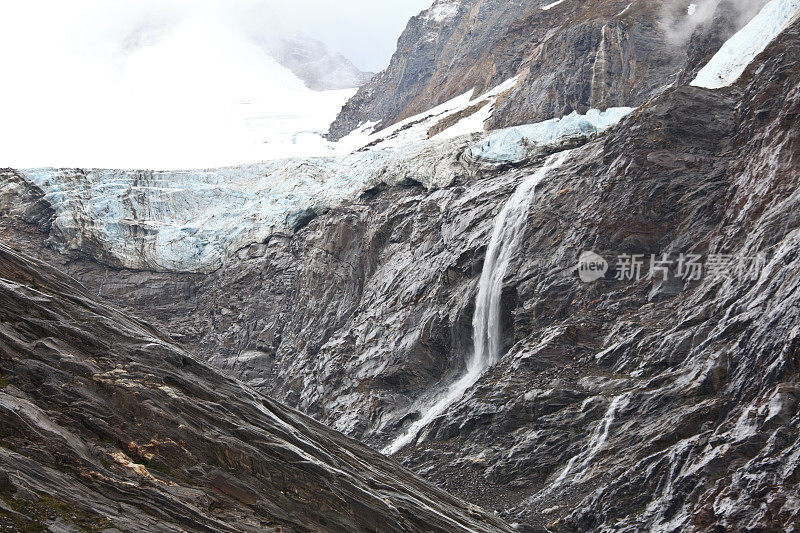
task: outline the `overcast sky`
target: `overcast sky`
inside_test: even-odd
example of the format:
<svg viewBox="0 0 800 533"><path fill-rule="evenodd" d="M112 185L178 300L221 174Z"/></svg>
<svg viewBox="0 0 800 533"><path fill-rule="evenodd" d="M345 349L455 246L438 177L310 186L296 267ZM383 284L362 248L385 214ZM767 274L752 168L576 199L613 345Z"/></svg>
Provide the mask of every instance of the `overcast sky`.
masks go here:
<svg viewBox="0 0 800 533"><path fill-rule="evenodd" d="M95 167L193 168L250 162L326 148L322 135L354 90L315 92L268 54L258 42L300 32L326 43L330 49L342 53L363 70L378 71L386 67L408 19L432 3L427 0L0 0L0 69L4 82L0 95L0 167L70 166Z"/></svg>
<svg viewBox="0 0 800 533"><path fill-rule="evenodd" d="M363 70L378 71L388 66L389 60L396 47L396 42L410 18L431 5L433 0L290 0L277 3L277 10L282 18L289 24L297 27L343 54Z"/></svg>
<svg viewBox="0 0 800 533"><path fill-rule="evenodd" d="M0 5L0 26L10 27L12 31L35 35L53 26L64 32L75 31L74 41L86 40L76 33L102 34L109 38L143 17L160 18L183 18L197 14L217 13L222 18L240 18L252 29L257 26L266 33L281 28L298 30L327 44L330 48L343 54L363 70L378 71L386 67L396 47L396 42L410 18L431 5L432 0L68 0L1 0ZM40 35L44 45L53 40L46 35Z"/></svg>

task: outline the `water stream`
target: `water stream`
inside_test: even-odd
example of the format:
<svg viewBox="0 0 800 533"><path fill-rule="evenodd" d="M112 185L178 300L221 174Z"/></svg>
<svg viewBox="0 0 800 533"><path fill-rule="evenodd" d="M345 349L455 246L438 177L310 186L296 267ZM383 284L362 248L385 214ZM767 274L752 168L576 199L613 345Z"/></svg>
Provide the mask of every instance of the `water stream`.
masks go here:
<svg viewBox="0 0 800 533"><path fill-rule="evenodd" d="M584 450L570 459L570 460L553 484L546 489L547 492L563 484L569 475L575 471L571 482L578 482L582 480L586 470L592 462L593 459L606 443L610 432L611 427L615 419L618 409L627 403L628 395L624 394L616 397L612 400L606 413L603 418L598 424L592 433L588 443Z"/></svg>
<svg viewBox="0 0 800 533"><path fill-rule="evenodd" d="M495 219L493 233L488 247L477 294L473 322L473 350L466 363L466 372L421 409L422 416L382 451L386 454L393 454L414 440L421 430L462 397L499 358L502 346L501 331L501 298L504 279L509 265L523 234L536 187L547 175L549 171L561 166L569 154L568 150L549 156L543 166L521 183Z"/></svg>
<svg viewBox="0 0 800 533"><path fill-rule="evenodd" d="M606 53L607 30L609 26L603 25L601 32L602 36L592 69L591 92L590 98L592 106L601 109L605 99L605 95L607 88L607 83L608 65Z"/></svg>

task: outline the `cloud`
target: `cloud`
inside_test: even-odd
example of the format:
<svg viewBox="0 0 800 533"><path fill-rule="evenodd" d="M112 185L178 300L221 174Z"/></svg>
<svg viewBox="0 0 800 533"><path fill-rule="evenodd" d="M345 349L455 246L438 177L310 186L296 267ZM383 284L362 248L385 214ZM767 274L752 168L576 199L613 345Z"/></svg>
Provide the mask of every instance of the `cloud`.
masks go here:
<svg viewBox="0 0 800 533"><path fill-rule="evenodd" d="M361 70L378 71L388 66L389 60L396 47L398 38L406 26L409 19L432 4L432 0L294 0L290 2L281 2L276 5L276 13L289 25L302 28L305 33L324 42L353 61Z"/></svg>
<svg viewBox="0 0 800 533"><path fill-rule="evenodd" d="M3 88L0 97L0 166L94 166L163 168L211 166L257 161L270 157L272 148L291 147L300 132L324 132L346 99L349 92L319 93L311 91L291 72L279 64L253 39L287 31L266 3L253 0L114 0L92 0L56 1L0 2L0 70L3 74Z"/></svg>
<svg viewBox="0 0 800 533"><path fill-rule="evenodd" d="M684 46L698 28L705 26L712 22L720 9L729 9L738 29L743 26L758 13L768 0L669 0L663 4L660 20L669 42L676 46Z"/></svg>

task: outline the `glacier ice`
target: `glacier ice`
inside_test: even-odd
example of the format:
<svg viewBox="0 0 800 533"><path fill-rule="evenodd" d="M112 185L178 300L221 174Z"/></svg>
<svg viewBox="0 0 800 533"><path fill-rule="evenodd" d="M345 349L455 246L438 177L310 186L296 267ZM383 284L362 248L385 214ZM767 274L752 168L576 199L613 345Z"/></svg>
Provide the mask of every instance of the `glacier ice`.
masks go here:
<svg viewBox="0 0 800 533"><path fill-rule="evenodd" d="M459 179L476 177L485 167L475 162L519 162L531 156L530 146L555 147L565 139L588 137L611 126L632 110L625 108L596 111L488 133L482 130L484 117L489 117L498 97L518 83L515 77L476 99L467 93L424 113L378 132L371 131L375 124L366 124L334 145L330 155L286 158L239 166L201 170L172 170L30 169L18 171L25 180L41 189L56 213L52 232L54 245L65 252L80 251L113 266L136 269L184 272L210 272L220 267L228 256L249 245L265 241L273 235L290 235L311 216L356 198L374 186L416 182L429 190L449 186ZM483 103L475 117L452 121L477 103Z"/></svg>
<svg viewBox="0 0 800 533"><path fill-rule="evenodd" d="M162 271L209 272L219 267L227 256L244 246L263 241L275 234L290 234L308 213L317 213L357 197L366 190L381 183L392 185L412 179L430 189L449 185L465 170L456 157L461 140L449 141L426 141L405 146L357 151L342 157L294 158L220 169L175 171L32 169L18 171L22 177L42 190L56 212L52 230L61 237L58 246L65 250L88 251L104 262L121 267Z"/></svg>
<svg viewBox="0 0 800 533"><path fill-rule="evenodd" d="M736 82L756 56L765 50L767 46L800 15L800 0L771 0L751 21L729 39L703 68L699 72L690 85L711 89L716 89L729 86Z"/></svg>
<svg viewBox="0 0 800 533"><path fill-rule="evenodd" d="M521 161L528 157L533 149L561 143L572 138L587 137L602 132L616 124L635 109L628 107L616 107L605 111L591 110L585 115L578 115L576 111L566 117L553 119L534 124L508 128L494 131L486 135L485 139L469 148L469 155L475 160L498 163L512 163Z"/></svg>

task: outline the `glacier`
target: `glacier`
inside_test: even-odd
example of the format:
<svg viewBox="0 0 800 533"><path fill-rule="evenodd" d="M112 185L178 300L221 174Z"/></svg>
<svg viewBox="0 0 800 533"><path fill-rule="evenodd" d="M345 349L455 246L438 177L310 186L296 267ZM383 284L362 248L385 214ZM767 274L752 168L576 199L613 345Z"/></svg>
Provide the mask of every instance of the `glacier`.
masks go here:
<svg viewBox="0 0 800 533"><path fill-rule="evenodd" d="M520 163L568 140L586 139L612 126L633 110L629 108L614 108L501 130L429 137L430 130L449 115L475 103L461 96L425 114L376 133L369 133L369 124L341 141L338 155L322 157L295 157L239 166L200 170L32 169L15 171L28 183L40 190L55 212L53 223L54 246L65 253L86 253L111 266L143 270L209 273L219 268L230 255L251 244L263 242L276 235L290 235L317 214L358 198L366 191L379 186L417 183L429 190L450 186L460 179L479 178L487 162ZM491 90L486 98L495 98L499 92ZM451 127L469 132L457 123Z"/></svg>
<svg viewBox="0 0 800 533"><path fill-rule="evenodd" d="M525 159L536 149L562 143L570 139L579 139L600 133L615 125L635 109L630 107L617 107L601 111L594 109L588 111L586 115L579 115L575 112L563 118L557 118L534 124L497 130L487 134L485 139L469 148L469 155L472 159L489 163L515 163Z"/></svg>
<svg viewBox="0 0 800 533"><path fill-rule="evenodd" d="M751 21L729 39L711 59L699 72L690 85L710 89L717 89L729 86L737 81L752 61L781 33L800 15L800 0L770 0Z"/></svg>

